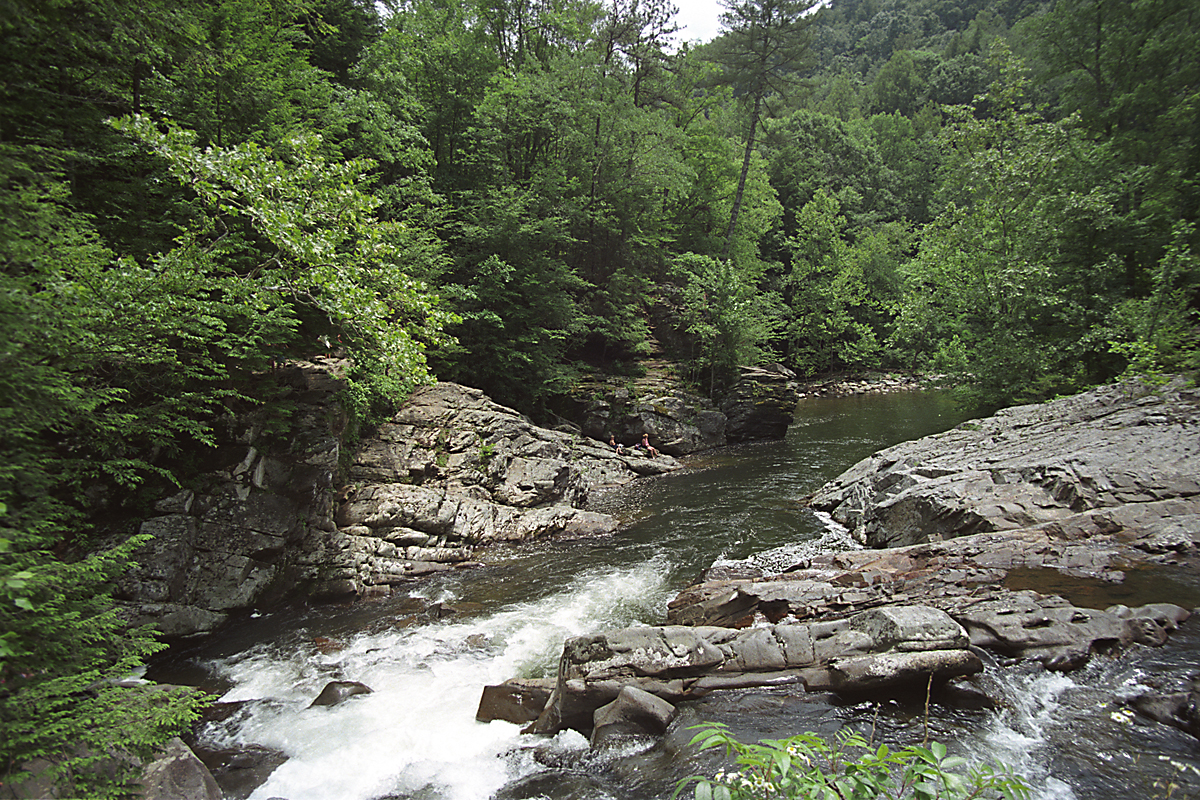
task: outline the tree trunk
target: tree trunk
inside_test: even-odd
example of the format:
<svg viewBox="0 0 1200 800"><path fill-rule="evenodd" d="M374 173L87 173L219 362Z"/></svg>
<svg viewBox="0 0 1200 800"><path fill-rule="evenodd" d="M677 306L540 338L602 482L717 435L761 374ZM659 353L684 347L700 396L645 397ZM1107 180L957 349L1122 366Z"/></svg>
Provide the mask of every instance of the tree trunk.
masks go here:
<svg viewBox="0 0 1200 800"><path fill-rule="evenodd" d="M731 213L721 260L728 261L731 245L736 223L741 207L752 154L755 142L757 124L760 115L762 98L762 94L755 94L749 133L747 138L742 167Z"/></svg>

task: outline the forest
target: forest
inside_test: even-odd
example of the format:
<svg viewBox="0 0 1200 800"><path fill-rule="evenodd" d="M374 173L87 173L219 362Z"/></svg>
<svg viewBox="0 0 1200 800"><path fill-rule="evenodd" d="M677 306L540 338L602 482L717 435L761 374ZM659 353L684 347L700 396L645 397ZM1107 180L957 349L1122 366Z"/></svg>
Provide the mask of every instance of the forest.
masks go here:
<svg viewBox="0 0 1200 800"><path fill-rule="evenodd" d="M113 526L186 477L188 453L211 444L221 415L277 402L268 376L280 361L337 355L351 365L342 405L358 427L383 417L415 386L438 379L469 384L538 419L554 412L588 375L634 375L662 349L696 391L718 395L744 365L779 362L803 376L888 369L944 375L966 402L991 408L1067 394L1125 375L1191 372L1199 365L1200 60L1195 55L1199 0L831 0L725 0L721 34L712 42L681 43L669 0L5 0L0 3L0 701L2 782L33 758L50 757L62 785L120 796L120 779L87 771L109 749L146 752L195 715L198 697L168 692L143 706L115 703L108 679L126 674L163 645L147 630L127 630L112 602L111 583L141 540L127 535L109 547Z"/></svg>

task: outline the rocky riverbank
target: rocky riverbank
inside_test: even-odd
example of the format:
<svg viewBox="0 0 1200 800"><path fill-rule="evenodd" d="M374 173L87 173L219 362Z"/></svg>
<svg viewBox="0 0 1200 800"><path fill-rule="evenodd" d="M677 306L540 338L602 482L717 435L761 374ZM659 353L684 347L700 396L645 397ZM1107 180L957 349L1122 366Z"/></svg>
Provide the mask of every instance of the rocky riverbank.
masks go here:
<svg viewBox="0 0 1200 800"><path fill-rule="evenodd" d="M904 391L916 391L928 388L937 381L939 376L931 375L916 375L904 373L870 373L866 374L838 375L803 381L798 384L799 397L835 397L880 394Z"/></svg>
<svg viewBox="0 0 1200 800"><path fill-rule="evenodd" d="M580 411L579 425L566 420L554 430L542 427L471 388L447 382L418 389L396 415L348 449L338 397L344 363L334 360L286 364L272 375L282 399L296 409L286 422L253 415L225 420L221 444L204 458L214 467L192 479L188 488L160 502L139 529L154 538L139 554L140 566L124 577L119 594L133 623L152 623L167 636L180 638L212 633L233 616L293 598L336 600L385 594L426 575L473 565L476 550L496 542L524 541L550 535L601 535L616 528L613 518L586 509L591 491L678 469L674 456L740 441L783 437L798 399L795 376L783 368L746 368L720 410L709 400L683 392L664 365L630 386L605 384ZM639 446L645 434L651 450Z"/></svg>
<svg viewBox="0 0 1200 800"><path fill-rule="evenodd" d="M1161 645L1192 614L1189 608L1168 602L1098 607L1027 587L1052 584L1052 576L1118 586L1132 570L1194 569L1200 533L1200 393L1179 383L1157 388L1129 382L1043 405L1012 408L940 435L886 449L857 464L807 501L848 528L868 549L829 553L773 574L724 575L686 589L669 605L668 626L620 631L567 641L556 682L537 688L536 701L528 701L530 687L511 685L485 692L480 718L503 714L486 706L490 696L527 698L514 718L538 732L611 726L659 728L625 690L630 688L672 703L723 688L791 684L813 691L876 695L951 687L979 671L981 651L1001 659L1035 659L1051 669L1073 670L1093 658L1133 647ZM1190 689L1132 706L1186 729L1195 721L1185 713ZM641 708L622 723L613 719L618 708Z"/></svg>
<svg viewBox="0 0 1200 800"><path fill-rule="evenodd" d="M446 383L418 389L398 413L361 442L347 466L341 466L344 445L337 434L336 375L329 365L303 364L290 366L293 395L298 408L296 436L270 438L257 421L249 420L216 453L220 467L157 506L158 515L144 521L140 531L155 536L140 555L140 565L123 579L121 593L133 620L155 623L166 635L181 637L212 632L232 615L289 597L337 599L376 595L429 574L471 565L475 549L500 541L523 541L549 535L600 535L614 530L613 518L586 509L588 494L597 487L619 485L679 468L676 459L630 447L618 453L601 442L575 433L544 429L472 388Z"/></svg>

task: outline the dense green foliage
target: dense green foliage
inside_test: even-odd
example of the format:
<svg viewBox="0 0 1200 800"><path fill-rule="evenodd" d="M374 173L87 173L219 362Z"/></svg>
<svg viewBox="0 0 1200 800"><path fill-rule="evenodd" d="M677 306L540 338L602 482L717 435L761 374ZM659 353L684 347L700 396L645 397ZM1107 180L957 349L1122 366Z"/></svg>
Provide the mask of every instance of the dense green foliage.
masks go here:
<svg viewBox="0 0 1200 800"><path fill-rule="evenodd" d="M585 372L630 372L662 343L698 388L718 394L746 363L778 361L804 374L883 367L945 371L980 404L1038 399L1135 371L1195 370L1197 359L1200 68L1191 39L1200 17L1197 0L838 0L814 13L802 0L731 0L717 41L679 46L667 0L416 0L384 7L367 0L9 0L0 4L0 706L4 769L78 740L80 760L122 740L83 739L95 719L123 720L105 685L158 646L150 631L125 631L108 598L134 543L120 523L179 476L177 454L213 442L213 420L231 409L270 403L270 367L281 359L338 354L354 365L344 403L357 421L369 420L433 377L470 383L529 413L552 412ZM183 697L127 729L126 748L143 749L190 713ZM68 760L63 780L85 780ZM45 724L29 727L35 705Z"/></svg>
<svg viewBox="0 0 1200 800"><path fill-rule="evenodd" d="M690 787L694 800L765 800L772 798L803 800L814 798L833 800L970 800L974 798L1029 798L1030 790L1017 776L985 766L969 768L962 757L947 756L946 747L938 742L892 750L885 745L874 747L859 734L843 731L830 742L812 733L751 744L740 742L720 723L704 723L691 742L702 750L720 748L733 758L736 769L722 770L711 780L698 776L681 782L674 796Z"/></svg>

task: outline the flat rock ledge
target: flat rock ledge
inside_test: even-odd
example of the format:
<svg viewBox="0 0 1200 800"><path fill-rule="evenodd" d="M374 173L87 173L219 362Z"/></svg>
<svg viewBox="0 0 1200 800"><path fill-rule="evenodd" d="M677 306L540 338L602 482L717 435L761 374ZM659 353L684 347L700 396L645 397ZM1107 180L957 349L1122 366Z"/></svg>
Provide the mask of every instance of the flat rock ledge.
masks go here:
<svg viewBox="0 0 1200 800"><path fill-rule="evenodd" d="M1119 605L1101 609L1079 608L1060 596L1012 587L1062 575L1098 582L1120 582L1129 568L1148 556L1120 533L1096 535L1086 540L1060 538L1064 528L1057 524L1027 530L979 534L950 541L876 551L866 550L827 554L782 575L705 582L688 588L669 604L668 619L676 624L746 626L768 621L780 623L844 617L865 610L918 601L946 613L966 629L972 646L983 647L1003 657L1034 659L1055 670L1081 666L1093 653L1114 651L1131 644L1161 645L1173 629L1190 615L1188 609L1168 604L1152 604L1132 610ZM1180 500L1167 505L1187 508ZM1112 524L1114 516L1106 515L1102 521Z"/></svg>
<svg viewBox="0 0 1200 800"><path fill-rule="evenodd" d="M543 685L513 683L486 689L478 719L501 718L525 722L534 698L544 697L544 706L527 730L534 733L552 733L569 728L587 732L597 724L596 714L630 686L671 703L717 690L798 684L808 691L859 692L904 685L973 674L983 669L981 660L969 647L968 633L946 613L928 606L911 605L869 610L846 619L823 622L770 625L742 630L712 626L639 627L570 639L565 644L557 678L548 696ZM490 703L488 697L522 695L523 702ZM521 715L502 716L513 704L521 709Z"/></svg>
<svg viewBox="0 0 1200 800"><path fill-rule="evenodd" d="M1067 519L1084 512L1200 496L1200 392L1178 381L1160 388L1131 381L1043 404L1007 408L988 418L967 422L950 431L885 449L856 464L809 498L810 507L828 513L862 544L876 548L906 545L986 531L1013 530ZM1168 535L1166 531L1171 518L1164 518L1158 526ZM1197 528L1194 516L1184 527Z"/></svg>

